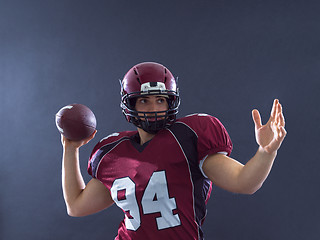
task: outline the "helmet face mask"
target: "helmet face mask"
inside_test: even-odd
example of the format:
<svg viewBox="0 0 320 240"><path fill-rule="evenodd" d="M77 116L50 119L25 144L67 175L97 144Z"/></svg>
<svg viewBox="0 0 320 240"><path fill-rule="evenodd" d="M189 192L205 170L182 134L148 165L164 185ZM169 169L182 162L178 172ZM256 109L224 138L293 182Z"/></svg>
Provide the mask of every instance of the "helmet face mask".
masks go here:
<svg viewBox="0 0 320 240"><path fill-rule="evenodd" d="M147 132L152 134L156 134L160 130L169 126L175 122L180 102L179 94L175 79L169 70L161 64L150 62L145 62L137 65L130 69L121 82L121 105L122 111L128 121ZM135 106L137 98L151 95L160 95L165 97L168 103L168 110L164 111L146 112L136 111Z"/></svg>

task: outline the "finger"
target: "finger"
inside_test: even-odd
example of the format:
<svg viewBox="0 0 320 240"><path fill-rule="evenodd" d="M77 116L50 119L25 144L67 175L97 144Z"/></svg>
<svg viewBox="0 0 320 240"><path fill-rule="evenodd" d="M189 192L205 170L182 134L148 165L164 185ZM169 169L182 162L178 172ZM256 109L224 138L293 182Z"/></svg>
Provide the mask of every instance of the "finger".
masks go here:
<svg viewBox="0 0 320 240"><path fill-rule="evenodd" d="M280 127L277 141L281 142L279 143L281 144L286 136L287 134L287 132L284 127Z"/></svg>
<svg viewBox="0 0 320 240"><path fill-rule="evenodd" d="M275 122L276 126L279 127L283 126L283 127L285 126L285 122L284 117L282 110L282 105L279 103L277 108L277 110L278 108L276 117Z"/></svg>
<svg viewBox="0 0 320 240"><path fill-rule="evenodd" d="M65 139L63 135L61 133L61 142L63 146L65 142Z"/></svg>
<svg viewBox="0 0 320 240"><path fill-rule="evenodd" d="M279 100L277 99L275 99L273 103L272 109L271 112L270 117L266 125L270 125L270 126L277 121L278 110Z"/></svg>
<svg viewBox="0 0 320 240"><path fill-rule="evenodd" d="M279 118L279 122L280 126L284 127L285 125L285 119L283 114L282 105L280 104L279 103L280 107Z"/></svg>
<svg viewBox="0 0 320 240"><path fill-rule="evenodd" d="M285 137L287 133L284 127L279 127L277 130L277 136L275 140L277 143L278 141L279 146L279 148L281 144Z"/></svg>
<svg viewBox="0 0 320 240"><path fill-rule="evenodd" d="M90 140L94 138L97 132L97 130L95 130L90 137Z"/></svg>
<svg viewBox="0 0 320 240"><path fill-rule="evenodd" d="M287 132L284 127L281 127L281 137L280 135L281 143L283 141L287 134Z"/></svg>
<svg viewBox="0 0 320 240"><path fill-rule="evenodd" d="M276 117L277 109L279 102L278 98L277 100L276 98L273 103L272 109L271 112L269 121L272 120L270 121L274 121L275 117Z"/></svg>
<svg viewBox="0 0 320 240"><path fill-rule="evenodd" d="M259 111L256 109L255 108L252 112L252 116L256 129L258 129L262 127L261 118Z"/></svg>
<svg viewBox="0 0 320 240"><path fill-rule="evenodd" d="M97 132L97 130L95 130L88 138L84 140L84 144L86 144L94 138Z"/></svg>

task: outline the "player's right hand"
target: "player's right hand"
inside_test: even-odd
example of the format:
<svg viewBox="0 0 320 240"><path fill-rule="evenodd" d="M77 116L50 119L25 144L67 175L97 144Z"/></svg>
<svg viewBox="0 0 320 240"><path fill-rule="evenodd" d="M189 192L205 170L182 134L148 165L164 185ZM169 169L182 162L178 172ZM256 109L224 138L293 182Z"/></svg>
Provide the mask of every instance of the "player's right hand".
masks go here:
<svg viewBox="0 0 320 240"><path fill-rule="evenodd" d="M70 147L76 149L77 149L86 144L94 138L96 133L97 133L97 130L95 130L89 137L83 140L77 141L73 141L66 138L66 137L61 134L61 142L64 148L68 148Z"/></svg>

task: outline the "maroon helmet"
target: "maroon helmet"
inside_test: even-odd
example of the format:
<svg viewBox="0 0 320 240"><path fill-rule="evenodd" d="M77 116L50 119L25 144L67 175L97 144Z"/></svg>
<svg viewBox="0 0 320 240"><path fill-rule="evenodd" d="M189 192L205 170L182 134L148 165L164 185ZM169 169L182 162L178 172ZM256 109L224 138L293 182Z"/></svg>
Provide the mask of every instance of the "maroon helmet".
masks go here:
<svg viewBox="0 0 320 240"><path fill-rule="evenodd" d="M179 93L176 81L171 72L164 66L160 64L152 62L146 62L135 65L128 71L121 82L121 105L122 111L128 121L148 132L154 134L160 130L171 125L176 119L180 102ZM148 95L162 95L166 97L169 107L167 111L151 112L153 116L147 116L150 112L139 112L135 110L135 104L138 97Z"/></svg>

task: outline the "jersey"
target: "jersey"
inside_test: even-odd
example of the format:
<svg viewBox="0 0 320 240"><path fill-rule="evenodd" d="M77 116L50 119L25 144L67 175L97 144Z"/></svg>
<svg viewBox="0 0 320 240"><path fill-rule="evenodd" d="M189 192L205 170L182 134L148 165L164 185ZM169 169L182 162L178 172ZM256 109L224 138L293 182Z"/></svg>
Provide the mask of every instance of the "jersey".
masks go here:
<svg viewBox="0 0 320 240"><path fill-rule="evenodd" d="M206 205L211 193L212 183L202 172L201 165L208 155L222 152L229 155L232 149L232 143L226 130L217 118L203 114L195 114L179 119L168 128L160 130L151 140L143 145L139 145L139 136L137 131L131 131L115 133L103 139L95 146L88 163L88 173L102 182L108 189L114 201L124 212L124 220L120 223L116 240L142 240L149 239L158 240L181 239L188 240L203 239L203 234L201 226L206 216Z"/></svg>

